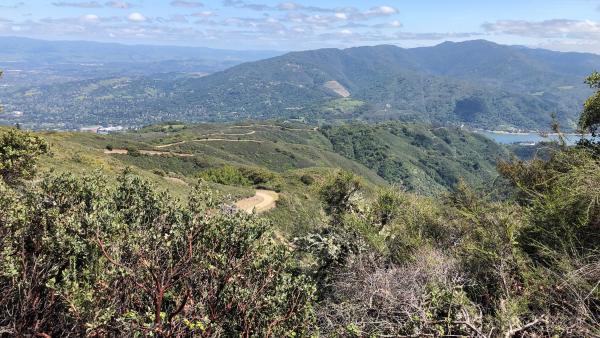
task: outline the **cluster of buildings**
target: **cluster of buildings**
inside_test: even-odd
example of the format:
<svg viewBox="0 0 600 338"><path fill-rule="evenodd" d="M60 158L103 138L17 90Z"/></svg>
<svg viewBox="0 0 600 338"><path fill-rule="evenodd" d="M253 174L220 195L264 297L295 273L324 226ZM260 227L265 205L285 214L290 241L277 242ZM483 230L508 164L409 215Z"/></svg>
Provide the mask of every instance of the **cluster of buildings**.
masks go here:
<svg viewBox="0 0 600 338"><path fill-rule="evenodd" d="M126 129L122 126L110 126L106 127L102 126L88 126L84 127L81 127L78 131L85 132L101 134L108 134L118 132L125 130Z"/></svg>

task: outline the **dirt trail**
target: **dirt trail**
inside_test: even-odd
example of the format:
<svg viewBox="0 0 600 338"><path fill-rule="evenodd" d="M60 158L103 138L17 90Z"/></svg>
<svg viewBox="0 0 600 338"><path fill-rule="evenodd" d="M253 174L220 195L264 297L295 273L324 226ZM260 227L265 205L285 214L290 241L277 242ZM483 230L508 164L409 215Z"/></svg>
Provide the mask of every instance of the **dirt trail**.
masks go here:
<svg viewBox="0 0 600 338"><path fill-rule="evenodd" d="M165 148L190 142L212 142L216 141L233 142L246 142L261 143L265 142L260 140L241 139L237 139L215 138L205 138L203 139L197 139L186 141L181 141L173 143L155 146L155 148ZM250 135L256 133L253 131L249 133L239 134L210 134L213 135L229 136L244 135Z"/></svg>
<svg viewBox="0 0 600 338"><path fill-rule="evenodd" d="M207 136L219 135L222 136L241 136L252 135L256 133L256 131L254 130L252 130L246 133L216 133L208 134Z"/></svg>
<svg viewBox="0 0 600 338"><path fill-rule="evenodd" d="M205 135L206 138L202 138L186 141L182 141L166 144L153 146L156 148L167 148L173 146L185 144L189 142L213 142L217 141L230 142L240 142L261 143L265 143L262 140L244 139L212 138L208 136L246 136L255 134L257 130L251 130L246 133L214 133ZM267 127L280 128L281 127L269 125L249 125L247 126L233 126L229 127L230 129L237 128ZM284 127L283 129L293 131L301 131L314 132L318 131L318 126L310 129L298 128L288 128Z"/></svg>
<svg viewBox="0 0 600 338"><path fill-rule="evenodd" d="M154 147L156 148L163 148L170 147L176 145L184 144L187 142L185 141L181 141L177 142L163 145L158 145Z"/></svg>
<svg viewBox="0 0 600 338"><path fill-rule="evenodd" d="M311 129L303 128L291 128L283 126L270 125L260 124L253 124L251 125L232 126L228 127L231 129L236 128L245 128L262 127L266 127L279 129L281 128L285 130L298 131L304 131L313 132L318 131L318 127L310 128Z"/></svg>
<svg viewBox="0 0 600 338"><path fill-rule="evenodd" d="M181 141L168 144L160 145L155 146L155 148L165 148L190 142L196 142L217 141L221 141L244 142L259 142L254 140L236 140L220 138L208 138L204 139L198 139L187 141ZM205 137L212 136L242 136L253 135L257 131L253 130L246 133L213 133L205 135Z"/></svg>
<svg viewBox="0 0 600 338"><path fill-rule="evenodd" d="M164 152L160 151L146 150L139 150L140 155L141 154L154 156L157 155L172 155L182 157L190 157L194 156L194 154L184 153ZM110 150L104 150L104 154L128 154L128 150L126 149L114 149Z"/></svg>
<svg viewBox="0 0 600 338"><path fill-rule="evenodd" d="M174 177L164 177L164 179L170 182L186 186L189 186L189 184L181 179Z"/></svg>
<svg viewBox="0 0 600 338"><path fill-rule="evenodd" d="M104 150L104 154L127 154L128 152L128 150L124 149L112 149L110 150Z"/></svg>
<svg viewBox="0 0 600 338"><path fill-rule="evenodd" d="M262 213L272 209L276 207L276 202L279 198L279 194L277 192L266 190L256 190L255 196L241 200L235 203L237 208L244 211L248 213L253 213L254 211L257 213Z"/></svg>

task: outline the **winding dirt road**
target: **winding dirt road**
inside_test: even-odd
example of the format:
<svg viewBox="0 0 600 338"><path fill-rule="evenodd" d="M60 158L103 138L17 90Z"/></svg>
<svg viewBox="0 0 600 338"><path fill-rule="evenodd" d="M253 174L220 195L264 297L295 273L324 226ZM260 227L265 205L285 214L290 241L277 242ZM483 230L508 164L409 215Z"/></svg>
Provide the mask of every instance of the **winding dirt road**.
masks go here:
<svg viewBox="0 0 600 338"><path fill-rule="evenodd" d="M145 155L155 156L160 155L170 155L182 157L193 157L194 155L195 154L184 153L166 152L150 150L139 150L139 153ZM126 149L114 149L110 150L104 150L104 154L127 154L130 152Z"/></svg>
<svg viewBox="0 0 600 338"><path fill-rule="evenodd" d="M248 213L262 213L272 209L276 207L276 202L279 198L279 194L276 192L268 190L256 190L255 196L238 201L235 204L237 208L244 211Z"/></svg>

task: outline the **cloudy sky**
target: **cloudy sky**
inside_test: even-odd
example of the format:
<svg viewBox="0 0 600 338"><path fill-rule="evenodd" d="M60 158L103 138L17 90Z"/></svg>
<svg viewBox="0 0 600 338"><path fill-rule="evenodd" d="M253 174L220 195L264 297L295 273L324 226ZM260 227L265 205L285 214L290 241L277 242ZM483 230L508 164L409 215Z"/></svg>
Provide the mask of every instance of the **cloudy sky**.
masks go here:
<svg viewBox="0 0 600 338"><path fill-rule="evenodd" d="M110 41L110 42L202 46L232 49L263 49L294 50L327 47L344 47L362 45L391 44L407 47L432 45L448 40L457 41L475 39L486 39L507 44L516 44L560 50L600 53L600 0L326 0L281 0L91 0L0 0L0 35L32 37L46 39Z"/></svg>

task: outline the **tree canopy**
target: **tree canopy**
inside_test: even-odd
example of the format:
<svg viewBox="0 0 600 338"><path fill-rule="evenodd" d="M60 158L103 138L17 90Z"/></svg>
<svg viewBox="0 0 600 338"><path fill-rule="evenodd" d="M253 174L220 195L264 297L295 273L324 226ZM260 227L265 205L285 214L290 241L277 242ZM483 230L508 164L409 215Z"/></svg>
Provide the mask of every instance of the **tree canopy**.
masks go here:
<svg viewBox="0 0 600 338"><path fill-rule="evenodd" d="M580 118L579 123L581 129L586 130L596 135L597 131L600 126L600 73L594 72L585 81L591 88L596 90L595 94L594 94L585 102L584 106L584 110Z"/></svg>

